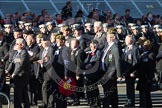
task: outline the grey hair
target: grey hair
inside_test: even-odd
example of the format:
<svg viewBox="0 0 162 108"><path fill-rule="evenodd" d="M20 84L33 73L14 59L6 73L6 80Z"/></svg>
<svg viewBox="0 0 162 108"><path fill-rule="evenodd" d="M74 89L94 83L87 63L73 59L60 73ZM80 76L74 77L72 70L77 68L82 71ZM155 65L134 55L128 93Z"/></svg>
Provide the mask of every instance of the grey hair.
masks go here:
<svg viewBox="0 0 162 108"><path fill-rule="evenodd" d="M23 38L20 38L16 39L16 42L21 43L25 48L26 43L24 39Z"/></svg>

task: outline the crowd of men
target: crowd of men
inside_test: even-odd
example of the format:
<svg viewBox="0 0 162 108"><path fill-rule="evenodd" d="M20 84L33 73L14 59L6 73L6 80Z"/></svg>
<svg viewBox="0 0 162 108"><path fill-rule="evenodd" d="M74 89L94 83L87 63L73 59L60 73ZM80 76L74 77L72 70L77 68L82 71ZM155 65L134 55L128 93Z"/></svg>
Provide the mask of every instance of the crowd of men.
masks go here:
<svg viewBox="0 0 162 108"><path fill-rule="evenodd" d="M106 17L100 16L98 10L94 9L85 22L83 15L83 13L80 9L74 19L66 19L73 16L72 15L68 16L64 15L64 20L61 19L61 14L56 15L57 19L54 21L48 17L47 10L42 10L42 15L40 15L38 21L34 16L30 17L30 12L24 13L24 15L20 17L13 23L12 21L4 24L1 23L2 30L0 32L0 80L3 85L2 91L9 96L10 90L5 82L5 77L10 76L10 82L14 84L14 108L22 108L22 102L25 108L30 108L31 105L37 105L38 100L42 100L42 104L39 108L67 108L67 97L70 97L74 101L70 104L78 106L80 103L80 99L87 96L88 104L91 108L100 108L103 104L103 108L107 108L111 106L113 108L118 108L118 98L117 81L125 78L126 86L127 101L125 105L127 107L135 107L135 89L139 90L140 98L140 107L152 108L151 96L150 93L154 89L153 84L157 83L160 89L162 87L161 83L162 71L162 29L159 21L157 21L158 17L153 17L152 13L148 13L145 19L138 19L135 21L130 15L130 11L128 8L125 12L125 16L121 17L116 13L112 19L112 14L109 10ZM104 97L101 101L98 86L100 84L102 85L104 92ZM139 78L136 89L135 86L135 82L136 78ZM71 9L69 9L67 13L71 12ZM85 90L87 94L83 94Z"/></svg>

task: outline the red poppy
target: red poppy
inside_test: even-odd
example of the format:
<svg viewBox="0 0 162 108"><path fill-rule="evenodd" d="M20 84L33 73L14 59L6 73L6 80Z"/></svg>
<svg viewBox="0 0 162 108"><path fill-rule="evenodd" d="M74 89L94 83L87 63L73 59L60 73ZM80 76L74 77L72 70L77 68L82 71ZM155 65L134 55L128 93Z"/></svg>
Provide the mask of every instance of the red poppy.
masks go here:
<svg viewBox="0 0 162 108"><path fill-rule="evenodd" d="M76 81L72 78L71 77L69 82L69 80L66 80L64 79L59 82L59 87L58 88L60 93L65 96L69 96L75 93L76 83Z"/></svg>

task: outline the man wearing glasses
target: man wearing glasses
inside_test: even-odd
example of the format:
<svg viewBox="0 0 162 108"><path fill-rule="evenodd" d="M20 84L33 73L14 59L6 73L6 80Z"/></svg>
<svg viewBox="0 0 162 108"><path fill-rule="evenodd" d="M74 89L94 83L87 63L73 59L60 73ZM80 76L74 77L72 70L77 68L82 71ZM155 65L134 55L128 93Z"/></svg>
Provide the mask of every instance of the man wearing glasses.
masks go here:
<svg viewBox="0 0 162 108"><path fill-rule="evenodd" d="M21 38L17 38L19 39L16 39L16 42L14 48L16 51L10 64L9 65L9 66L5 72L7 73L5 74L11 74L11 79L12 77L15 86L14 89L14 108L22 108L21 104L24 103L24 108L30 108L29 99L27 91L27 86L29 82L30 66L29 55L26 49L25 48L25 40ZM11 73L12 72L14 73Z"/></svg>

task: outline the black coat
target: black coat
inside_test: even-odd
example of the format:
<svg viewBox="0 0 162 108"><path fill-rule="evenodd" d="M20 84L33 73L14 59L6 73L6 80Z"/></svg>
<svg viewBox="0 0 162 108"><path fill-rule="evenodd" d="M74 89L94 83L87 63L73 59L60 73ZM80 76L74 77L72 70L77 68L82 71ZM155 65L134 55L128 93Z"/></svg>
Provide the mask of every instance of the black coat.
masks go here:
<svg viewBox="0 0 162 108"><path fill-rule="evenodd" d="M52 61L47 63L45 66L48 70L49 68L48 74L52 75L50 76L55 76L51 78L53 78L56 77L54 78L58 77L62 79L65 79L63 78L67 77L67 75L69 70L70 64L70 51L68 47L64 46L61 46L63 47L57 49L56 51L55 49L55 54L53 56Z"/></svg>
<svg viewBox="0 0 162 108"><path fill-rule="evenodd" d="M41 65L37 63L35 65L35 70L36 76L37 78L39 74L41 78L43 75L43 79L47 81L51 79L51 75L49 73L51 72L50 68L48 68L45 66L49 63L47 62L51 61L53 58L54 49L52 47L48 47L48 49L46 57L48 57L48 59L49 61L45 61L44 61L43 65L43 67L41 67ZM42 48L39 53L39 54L36 55L37 60L42 60L42 57L43 59L44 60L44 59L42 56L44 54L42 54L44 50L44 48Z"/></svg>
<svg viewBox="0 0 162 108"><path fill-rule="evenodd" d="M138 74L139 80L137 84L137 90L142 90L147 89L151 91L152 82L154 77L154 74L156 70L155 69L156 64L155 63L155 58L152 52L144 52L143 54L142 52L139 63L135 66L137 69L137 71L136 71Z"/></svg>
<svg viewBox="0 0 162 108"><path fill-rule="evenodd" d="M79 48L77 48L73 53L73 55L71 52L71 62L70 69L71 67L70 71L71 71L69 75L70 76L74 76L78 75L83 72L84 66L84 61L86 57L86 55L83 49Z"/></svg>
<svg viewBox="0 0 162 108"><path fill-rule="evenodd" d="M3 72L4 72L5 66L5 60L6 62L5 58L6 54L7 55L9 48L8 44L4 41L3 40L0 44L0 73Z"/></svg>
<svg viewBox="0 0 162 108"><path fill-rule="evenodd" d="M30 51L34 53L32 54L34 55L30 56L31 70L32 74L33 74L37 75L34 73L34 63L32 63L36 61L36 60L35 56L40 52L40 47L38 45L34 44L32 45L29 47L30 46L26 46L27 51Z"/></svg>
<svg viewBox="0 0 162 108"><path fill-rule="evenodd" d="M127 48L129 48L127 46L124 48L123 55L124 62L123 63L124 68L123 68L126 75L127 76L128 75L129 77L131 72L129 70L139 62L140 53L138 47L136 45L132 45L132 48L128 50Z"/></svg>

